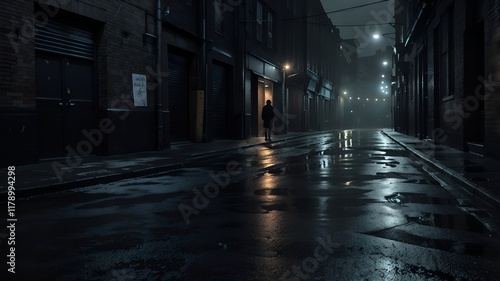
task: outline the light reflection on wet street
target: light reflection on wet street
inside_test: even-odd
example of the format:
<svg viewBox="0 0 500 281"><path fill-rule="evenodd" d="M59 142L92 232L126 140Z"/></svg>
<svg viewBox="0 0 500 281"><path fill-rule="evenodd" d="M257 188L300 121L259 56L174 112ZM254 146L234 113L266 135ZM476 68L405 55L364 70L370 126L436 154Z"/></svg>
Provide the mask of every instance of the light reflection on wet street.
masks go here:
<svg viewBox="0 0 500 281"><path fill-rule="evenodd" d="M376 130L355 130L330 133L242 149L236 153L212 156L182 169L151 176L31 198L19 202L18 251L18 271L21 276L35 277L39 280L215 280L294 280L500 280L500 243L496 231L481 222L490 215L479 206L464 206L462 198L454 198L417 164L404 149Z"/></svg>

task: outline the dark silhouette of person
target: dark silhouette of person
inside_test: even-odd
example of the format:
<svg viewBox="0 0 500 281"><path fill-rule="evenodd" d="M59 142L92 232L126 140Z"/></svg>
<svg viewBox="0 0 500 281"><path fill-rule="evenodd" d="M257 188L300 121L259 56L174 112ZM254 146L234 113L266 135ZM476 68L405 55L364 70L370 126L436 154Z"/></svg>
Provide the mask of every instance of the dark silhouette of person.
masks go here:
<svg viewBox="0 0 500 281"><path fill-rule="evenodd" d="M261 116L263 121L264 121L265 139L266 141L270 141L271 139L272 119L273 121L274 115L275 117L273 106L271 106L271 101L267 99L265 107L263 107Z"/></svg>

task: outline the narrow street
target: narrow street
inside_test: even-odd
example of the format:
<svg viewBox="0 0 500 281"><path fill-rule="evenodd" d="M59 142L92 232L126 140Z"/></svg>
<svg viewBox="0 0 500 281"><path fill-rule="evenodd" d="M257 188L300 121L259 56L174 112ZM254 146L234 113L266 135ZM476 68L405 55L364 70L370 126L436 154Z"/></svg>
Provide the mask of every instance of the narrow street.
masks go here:
<svg viewBox="0 0 500 281"><path fill-rule="evenodd" d="M484 207L454 191L452 195L400 146L377 130L368 129L328 133L242 149L235 153L199 158L194 164L171 172L19 200L17 204L16 280L177 280L456 280L500 280L500 240L494 228L496 222ZM2 253L7 252L6 240L2 236Z"/></svg>

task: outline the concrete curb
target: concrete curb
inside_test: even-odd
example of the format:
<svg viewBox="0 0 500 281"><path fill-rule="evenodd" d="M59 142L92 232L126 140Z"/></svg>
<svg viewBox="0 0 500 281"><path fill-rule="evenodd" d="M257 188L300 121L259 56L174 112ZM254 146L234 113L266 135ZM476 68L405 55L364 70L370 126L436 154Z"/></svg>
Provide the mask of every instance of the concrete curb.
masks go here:
<svg viewBox="0 0 500 281"><path fill-rule="evenodd" d="M230 148L221 150L213 151L206 153L202 153L194 154L191 156L196 157L204 157L221 153L228 152L238 151L240 149L245 149L260 146L266 145L272 143L276 143L283 142L299 138L316 135L327 134L335 131L331 131L329 132L318 132L306 133L302 135L298 135L284 138L284 139L275 140L268 142L258 143L241 146L235 147Z"/></svg>
<svg viewBox="0 0 500 281"><path fill-rule="evenodd" d="M174 170L183 167L184 163L178 163L162 166L158 166L122 173L117 173L94 177L59 183L37 186L16 190L16 198L23 198L46 194L59 192L72 189L81 188L94 185L102 184L106 184L122 180L145 176L157 173ZM2 192L0 195L4 194L7 192Z"/></svg>
<svg viewBox="0 0 500 281"><path fill-rule="evenodd" d="M170 164L150 167L137 170L94 177L58 183L43 185L20 189L16 189L16 198L23 198L41 195L43 194L54 193L72 189L81 188L101 184L106 184L122 180L135 178L176 170L191 165L208 157L227 152L234 152L243 149L254 147L267 145L271 143L277 143L310 136L323 134L327 134L330 132L314 132L288 137L281 139L274 140L270 142L260 142L252 144L211 151L204 153L193 154L189 157L194 158L198 158L193 160ZM7 191L3 192L0 192L0 197L8 192Z"/></svg>
<svg viewBox="0 0 500 281"><path fill-rule="evenodd" d="M412 153L425 162L429 166L450 178L453 181L458 184L461 188L474 197L476 197L486 202L496 208L500 210L500 199L496 197L479 185L472 182L459 173L443 165L437 160L417 150L412 147L405 144L394 138L385 132L381 131L383 134L404 148Z"/></svg>

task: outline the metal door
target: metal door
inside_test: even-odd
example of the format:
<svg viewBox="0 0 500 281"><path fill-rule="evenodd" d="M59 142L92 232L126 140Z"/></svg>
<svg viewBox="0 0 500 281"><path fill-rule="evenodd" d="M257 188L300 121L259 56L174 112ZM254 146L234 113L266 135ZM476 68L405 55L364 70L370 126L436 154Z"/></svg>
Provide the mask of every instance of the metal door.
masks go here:
<svg viewBox="0 0 500 281"><path fill-rule="evenodd" d="M96 144L81 146L85 140L84 130L90 131L93 126L93 62L87 60L46 53L36 53L36 78L37 108L39 120L39 150L41 159L60 157L67 155L71 149L82 155L93 154Z"/></svg>
<svg viewBox="0 0 500 281"><path fill-rule="evenodd" d="M228 137L227 126L228 122L227 115L228 93L227 94L228 82L228 70L223 66L215 64L213 66L211 94L208 101L208 120L209 124L208 128L211 139L224 139Z"/></svg>

